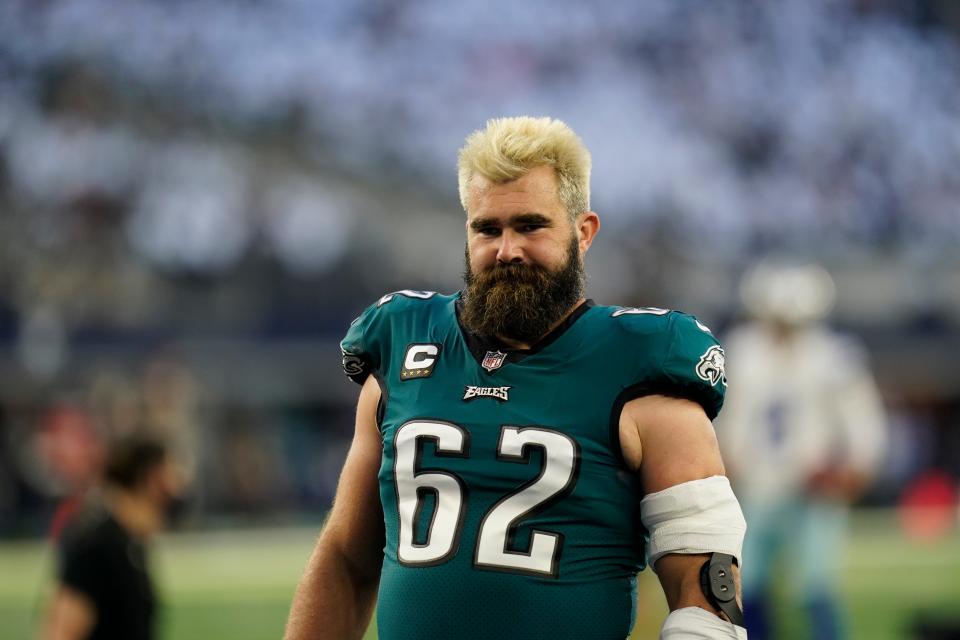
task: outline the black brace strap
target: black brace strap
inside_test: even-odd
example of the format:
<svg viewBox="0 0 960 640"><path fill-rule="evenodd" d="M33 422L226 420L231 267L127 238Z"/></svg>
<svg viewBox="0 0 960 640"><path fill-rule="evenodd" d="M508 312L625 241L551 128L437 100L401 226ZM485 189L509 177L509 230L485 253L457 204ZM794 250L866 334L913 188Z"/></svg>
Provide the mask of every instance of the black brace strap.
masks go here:
<svg viewBox="0 0 960 640"><path fill-rule="evenodd" d="M736 600L736 587L733 576L732 567L735 561L732 555L720 553L713 553L710 559L703 564L700 573L700 583L704 594L711 603L725 613L731 622L738 626L744 627L743 613Z"/></svg>

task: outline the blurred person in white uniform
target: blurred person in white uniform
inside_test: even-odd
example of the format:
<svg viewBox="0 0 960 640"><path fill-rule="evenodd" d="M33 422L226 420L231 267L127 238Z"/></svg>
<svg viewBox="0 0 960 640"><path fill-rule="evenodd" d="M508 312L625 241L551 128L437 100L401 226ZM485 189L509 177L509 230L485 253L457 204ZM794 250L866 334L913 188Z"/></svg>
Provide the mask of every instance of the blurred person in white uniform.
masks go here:
<svg viewBox="0 0 960 640"><path fill-rule="evenodd" d="M773 588L781 579L787 583L792 600L804 608L813 638L828 640L846 637L839 593L839 572L846 540L849 505L865 491L883 459L886 446L886 412L858 341L835 333L822 322L833 304L834 284L828 273L818 266L759 264L745 275L740 292L752 320L733 329L726 341L726 368L730 381L725 410L717 429L728 471L743 506L749 529L745 541L743 583L745 616L751 640L773 637Z"/></svg>

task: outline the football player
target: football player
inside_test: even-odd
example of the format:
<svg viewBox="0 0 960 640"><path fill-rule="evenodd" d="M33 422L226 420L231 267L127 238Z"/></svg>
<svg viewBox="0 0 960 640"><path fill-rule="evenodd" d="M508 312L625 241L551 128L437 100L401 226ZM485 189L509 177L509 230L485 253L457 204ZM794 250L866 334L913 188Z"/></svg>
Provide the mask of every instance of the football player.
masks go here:
<svg viewBox="0 0 960 640"><path fill-rule="evenodd" d="M747 625L753 640L772 637L772 601L776 577L785 578L810 621L814 638L830 640L846 637L837 591L849 504L863 492L878 469L886 448L885 412L861 347L849 338L831 331L822 320L831 307L835 285L827 272L817 265L764 262L759 263L747 273L741 286L744 303L753 320L735 328L727 340L732 352L731 368L740 384L730 392L718 432L725 453L730 459L730 471L752 527L746 550L751 562L744 572ZM785 570L775 575L776 566L783 566Z"/></svg>
<svg viewBox="0 0 960 640"><path fill-rule="evenodd" d="M662 626L661 638L745 638L735 593L745 521L725 475L711 421L721 408L726 384L723 351L708 328L689 315L662 309L600 306L584 298L583 258L601 227L589 204L590 155L576 134L559 120L522 117L492 120L469 137L459 156L459 188L467 222L465 288L454 296L405 290L383 296L354 320L341 344L345 373L361 385L355 436L343 470L335 503L298 588L287 626L287 639L361 638L375 605L381 639L448 638L626 638L633 626L636 573L648 563L659 576L671 612Z"/></svg>

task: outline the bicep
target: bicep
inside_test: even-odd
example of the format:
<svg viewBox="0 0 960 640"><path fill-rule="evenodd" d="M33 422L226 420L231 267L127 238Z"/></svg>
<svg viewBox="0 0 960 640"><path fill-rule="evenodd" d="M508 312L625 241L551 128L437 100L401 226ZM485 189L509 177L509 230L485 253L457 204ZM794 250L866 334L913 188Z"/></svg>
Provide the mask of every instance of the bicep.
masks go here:
<svg viewBox="0 0 960 640"><path fill-rule="evenodd" d="M701 406L689 400L653 395L634 400L626 404L620 422L621 446L628 464L640 475L644 493L648 494L661 491L683 483L724 475L724 467L713 427ZM654 568L660 580L670 609L674 610L688 606L696 606L715 612L717 611L706 599L699 586L699 569L710 555L700 553L686 554L670 553L659 558Z"/></svg>
<svg viewBox="0 0 960 640"><path fill-rule="evenodd" d="M377 423L377 410L380 397L380 390L374 376L369 376L362 387L358 403L354 436L341 473L333 506L324 529L323 540L333 544L358 568L371 573L378 573L381 560L384 537L383 515L379 495L378 475L382 451L381 437Z"/></svg>
<svg viewBox="0 0 960 640"><path fill-rule="evenodd" d="M689 400L657 395L652 395L633 400L626 404L620 419L620 431L621 447L629 465L639 472L645 493L653 493L684 482L725 474L724 467L713 427L701 405Z"/></svg>
<svg viewBox="0 0 960 640"><path fill-rule="evenodd" d="M46 623L44 640L77 640L87 637L96 622L96 609L91 599L81 592L61 584L54 593Z"/></svg>

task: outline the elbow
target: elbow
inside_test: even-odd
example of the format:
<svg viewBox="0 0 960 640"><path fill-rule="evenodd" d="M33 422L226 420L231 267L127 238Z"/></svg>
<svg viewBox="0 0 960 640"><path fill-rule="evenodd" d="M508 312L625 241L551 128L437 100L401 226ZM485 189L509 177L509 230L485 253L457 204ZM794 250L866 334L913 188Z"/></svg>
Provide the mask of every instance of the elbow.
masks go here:
<svg viewBox="0 0 960 640"><path fill-rule="evenodd" d="M380 547L375 550L362 548L358 546L343 542L331 535L321 542L321 555L328 558L339 568L339 572L346 577L357 590L362 590L376 587L379 583L383 557Z"/></svg>

